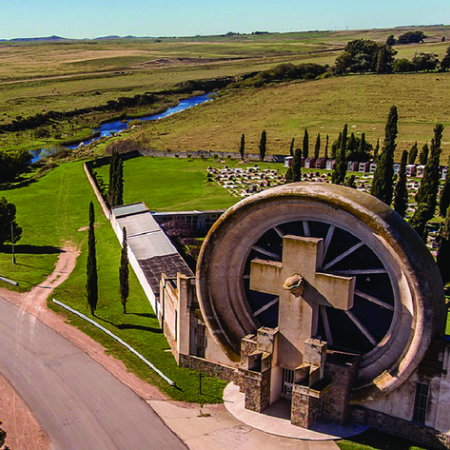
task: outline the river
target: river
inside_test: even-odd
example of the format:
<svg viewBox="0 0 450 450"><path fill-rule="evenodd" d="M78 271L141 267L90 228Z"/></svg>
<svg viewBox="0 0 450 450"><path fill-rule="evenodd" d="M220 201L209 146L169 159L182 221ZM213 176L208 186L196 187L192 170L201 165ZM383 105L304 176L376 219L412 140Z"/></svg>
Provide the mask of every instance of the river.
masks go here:
<svg viewBox="0 0 450 450"><path fill-rule="evenodd" d="M133 119L121 120L104 123L100 127L93 129L93 133L97 132L101 135L91 139L83 141L73 145L65 146L65 148L72 150L81 146L89 145L91 143L97 140L101 137L110 136L128 128L129 126L129 122L134 120L147 121L151 121L158 120L185 110L208 101L211 100L211 93L207 93L199 96L194 96L184 100L181 100L178 105L172 107L161 113L153 115L141 117L138 119ZM45 156L45 148L31 151L33 155L32 163L36 162L43 156Z"/></svg>

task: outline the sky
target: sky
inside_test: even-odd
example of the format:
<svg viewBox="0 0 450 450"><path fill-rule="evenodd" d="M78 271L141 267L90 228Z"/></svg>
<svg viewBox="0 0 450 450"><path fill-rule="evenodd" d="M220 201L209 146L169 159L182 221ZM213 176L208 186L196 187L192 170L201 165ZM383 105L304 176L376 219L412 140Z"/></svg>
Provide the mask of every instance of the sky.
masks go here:
<svg viewBox="0 0 450 450"><path fill-rule="evenodd" d="M111 35L128 36L183 36L224 34L229 31L244 33L255 31L288 32L293 31L383 28L412 25L450 24L450 0L261 0L153 0L0 0L0 40L23 37L40 37L54 35L70 38L92 38Z"/></svg>

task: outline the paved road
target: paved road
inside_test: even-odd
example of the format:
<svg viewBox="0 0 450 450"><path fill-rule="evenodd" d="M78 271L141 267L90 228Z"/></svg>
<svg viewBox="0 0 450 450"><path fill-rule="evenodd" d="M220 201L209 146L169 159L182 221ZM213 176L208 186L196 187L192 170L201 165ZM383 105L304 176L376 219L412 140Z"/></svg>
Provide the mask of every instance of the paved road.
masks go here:
<svg viewBox="0 0 450 450"><path fill-rule="evenodd" d="M187 448L145 402L77 347L32 316L0 297L0 370L25 401L51 439L53 450L130 450L175 450Z"/></svg>

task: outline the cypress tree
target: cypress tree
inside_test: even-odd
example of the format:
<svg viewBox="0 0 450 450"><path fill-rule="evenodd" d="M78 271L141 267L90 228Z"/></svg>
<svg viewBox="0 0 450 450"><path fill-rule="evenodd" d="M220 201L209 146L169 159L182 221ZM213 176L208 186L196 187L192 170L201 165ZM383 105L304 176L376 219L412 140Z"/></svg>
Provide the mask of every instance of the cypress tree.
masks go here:
<svg viewBox="0 0 450 450"><path fill-rule="evenodd" d="M379 150L380 148L380 142L378 137L376 146L373 151L374 158L374 162L377 162Z"/></svg>
<svg viewBox="0 0 450 450"><path fill-rule="evenodd" d="M242 134L241 137L239 151L240 155L242 160L244 160L245 152L245 134Z"/></svg>
<svg viewBox="0 0 450 450"><path fill-rule="evenodd" d="M429 148L427 143L425 143L419 155L419 159L420 165L426 165L428 161Z"/></svg>
<svg viewBox="0 0 450 450"><path fill-rule="evenodd" d="M264 130L261 135L259 147L260 157L261 161L264 161L265 156L266 152L266 144L267 140L266 131Z"/></svg>
<svg viewBox="0 0 450 450"><path fill-rule="evenodd" d="M303 156L305 159L308 158L309 152L309 137L307 129L305 128L303 140Z"/></svg>
<svg viewBox="0 0 450 450"><path fill-rule="evenodd" d="M427 240L428 232L426 226L428 219L429 213L428 209L429 209L427 204L422 203L418 204L416 210L414 214L411 218L409 222L410 225L423 240L426 244Z"/></svg>
<svg viewBox="0 0 450 450"><path fill-rule="evenodd" d="M447 173L444 185L442 190L441 193L439 205L439 209L441 216L446 217L448 208L450 204L450 173L447 172ZM450 167L450 157L449 160L447 164L448 167Z"/></svg>
<svg viewBox="0 0 450 450"><path fill-rule="evenodd" d="M98 299L98 281L96 257L96 247L95 232L94 228L95 224L95 217L94 206L91 200L89 208L89 223L88 246L87 273L87 282L86 286L88 303L92 314L94 317Z"/></svg>
<svg viewBox="0 0 450 450"><path fill-rule="evenodd" d="M321 144L321 140L320 133L318 133L316 140L315 147L314 156L316 160L319 158L320 148Z"/></svg>
<svg viewBox="0 0 450 450"><path fill-rule="evenodd" d="M397 124L398 120L398 115L396 106L392 106L389 113L385 129L385 138L382 152L378 159L371 189L371 194L389 206L391 205L393 194L393 180L394 170L393 172L394 155L396 147L396 140L398 132Z"/></svg>
<svg viewBox="0 0 450 450"><path fill-rule="evenodd" d="M346 124L342 133L340 143L340 147L337 156L335 165L332 174L332 184L343 184L345 180L346 174L346 154L347 132L347 124Z"/></svg>
<svg viewBox="0 0 450 450"><path fill-rule="evenodd" d="M347 144L347 149L349 153L354 153L356 150L356 141L354 133L351 133L350 137Z"/></svg>
<svg viewBox="0 0 450 450"><path fill-rule="evenodd" d="M117 188L116 177L118 168L119 158L117 151L113 150L110 161L109 174L109 184L108 195L110 206L111 207L117 206L116 205L117 194L116 189Z"/></svg>
<svg viewBox="0 0 450 450"><path fill-rule="evenodd" d="M406 167L408 156L408 151L404 150L402 154L401 164L400 165L398 181L395 188L394 201L394 210L398 213L403 217L405 217L407 211L408 205L408 195L407 184Z"/></svg>
<svg viewBox="0 0 450 450"><path fill-rule="evenodd" d="M340 132L337 140L333 142L331 152L331 158L336 160L338 151L340 149L341 145L342 137L342 133Z"/></svg>
<svg viewBox="0 0 450 450"><path fill-rule="evenodd" d="M286 174L285 179L286 177L286 182L290 183L291 182L300 182L301 180L301 168L302 152L300 148L297 148L295 151L293 160Z"/></svg>
<svg viewBox="0 0 450 450"><path fill-rule="evenodd" d="M118 206L123 205L123 185L124 181L123 178L123 161L119 156L118 158L117 167L117 171L115 177L115 194L116 192L115 205L113 206Z"/></svg>
<svg viewBox="0 0 450 450"><path fill-rule="evenodd" d="M441 225L441 229L439 235L439 246L436 261L442 277L444 285L450 281L450 210L448 208L444 223Z"/></svg>
<svg viewBox="0 0 450 450"><path fill-rule="evenodd" d="M294 149L295 139L294 137L291 141L290 148L290 156L292 156L293 158L294 154Z"/></svg>
<svg viewBox="0 0 450 450"><path fill-rule="evenodd" d="M362 133L358 148L359 158L359 160L363 160L361 159L364 158L364 155L366 151L366 142L365 133Z"/></svg>
<svg viewBox="0 0 450 450"><path fill-rule="evenodd" d="M121 259L119 271L120 291L121 301L123 308L124 315L126 313L126 306L129 294L129 266L127 244L127 234L126 229L127 228L123 227L123 238L121 255Z"/></svg>
<svg viewBox="0 0 450 450"><path fill-rule="evenodd" d="M444 128L442 124L437 124L434 129L434 136L431 142L430 156L428 159L421 182L419 189L415 197L416 202L419 204L423 203L427 205L428 216L427 221L433 218L435 212L439 187L440 173L440 165L441 143L443 130Z"/></svg>
<svg viewBox="0 0 450 450"><path fill-rule="evenodd" d="M329 139L329 135L326 136L325 154L324 157L326 161L328 158L328 153Z"/></svg>
<svg viewBox="0 0 450 450"><path fill-rule="evenodd" d="M409 152L408 163L411 164L415 164L418 154L418 148L417 141L416 141L411 148Z"/></svg>

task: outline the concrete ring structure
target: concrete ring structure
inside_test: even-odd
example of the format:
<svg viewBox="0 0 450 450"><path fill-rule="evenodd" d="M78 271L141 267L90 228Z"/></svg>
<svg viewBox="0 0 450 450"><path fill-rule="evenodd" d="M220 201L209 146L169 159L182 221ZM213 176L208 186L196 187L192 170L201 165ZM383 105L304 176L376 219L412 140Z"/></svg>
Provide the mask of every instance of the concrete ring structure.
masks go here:
<svg viewBox="0 0 450 450"><path fill-rule="evenodd" d="M433 258L421 239L399 215L379 200L354 189L334 185L314 183L294 183L271 189L243 200L232 207L216 222L204 242L197 266L197 291L203 316L215 340L232 361L239 362L241 340L247 335L255 332L261 325L250 308L244 284L244 272L252 248L265 233L284 224L298 221L320 223L343 230L361 241L379 258L390 280L394 297L391 322L385 335L374 343L374 347L362 355L354 393L359 398L370 398L377 393L391 392L402 384L418 366L430 344L431 340L444 332L446 315L442 281Z"/></svg>

